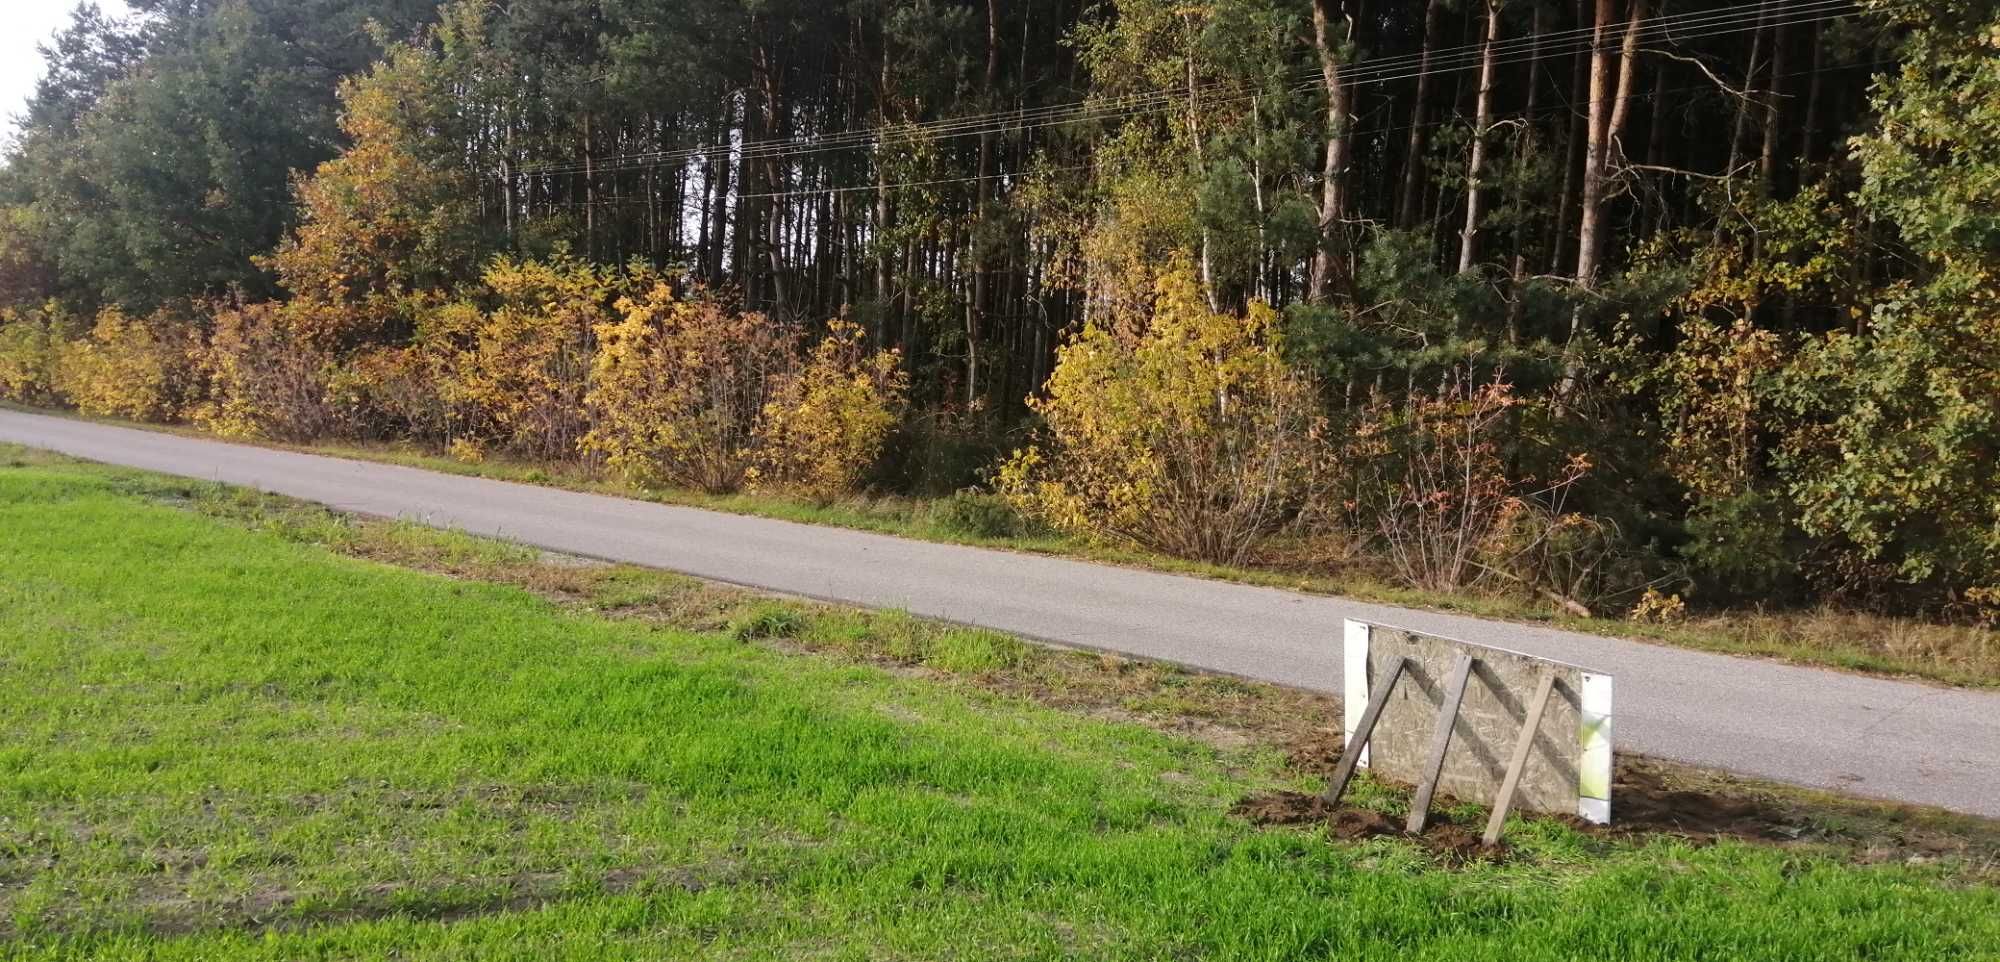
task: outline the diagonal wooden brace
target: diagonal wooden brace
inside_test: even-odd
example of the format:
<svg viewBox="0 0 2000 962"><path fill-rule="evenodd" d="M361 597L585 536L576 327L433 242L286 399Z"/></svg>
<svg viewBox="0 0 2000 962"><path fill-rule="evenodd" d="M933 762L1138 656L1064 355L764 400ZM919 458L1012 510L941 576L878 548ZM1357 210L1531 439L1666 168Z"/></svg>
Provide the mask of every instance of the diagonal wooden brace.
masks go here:
<svg viewBox="0 0 2000 962"><path fill-rule="evenodd" d="M1398 658L1376 682L1369 694L1368 704L1340 758L1335 771L1322 797L1329 806L1336 805L1351 781L1360 757L1368 742L1386 704L1389 695L1405 671L1406 659Z"/></svg>
<svg viewBox="0 0 2000 962"><path fill-rule="evenodd" d="M1430 752L1412 805L1405 831L1413 834L1422 832L1428 824L1429 809L1446 757L1474 660L1470 653L1460 652L1439 708Z"/></svg>
<svg viewBox="0 0 2000 962"><path fill-rule="evenodd" d="M1541 673L1537 689L1526 715L1501 787L1493 803L1491 815L1482 838L1482 843L1489 847L1497 844L1501 836L1506 818L1511 810L1520 784L1531 756L1532 748L1555 683L1555 673L1546 670Z"/></svg>

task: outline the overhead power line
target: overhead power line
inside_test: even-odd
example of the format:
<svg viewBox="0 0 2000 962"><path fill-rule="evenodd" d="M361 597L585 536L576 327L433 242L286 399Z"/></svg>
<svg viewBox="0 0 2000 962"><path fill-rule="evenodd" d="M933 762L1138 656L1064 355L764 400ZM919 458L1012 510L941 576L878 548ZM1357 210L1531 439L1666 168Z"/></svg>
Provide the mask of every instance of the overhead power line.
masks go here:
<svg viewBox="0 0 2000 962"><path fill-rule="evenodd" d="M1182 86L1126 95L1112 101L1081 101L1026 110L967 115L916 124L885 125L807 138L787 138L605 156L591 162L615 166L626 160L672 163L725 152L747 159L800 154L901 140L982 135L1100 119L1121 119L1135 112L1156 112L1205 93L1240 89L1233 81L1215 81L1189 88ZM1463 69L1481 57L1482 44L1470 44L1432 52L1427 66L1422 52L1348 64L1342 81L1354 85L1386 82ZM1646 38L1676 40L1740 31L1714 29L1758 22L1767 14L1764 5L1752 3L1715 10L1666 15L1641 21L1641 31ZM1541 34L1539 41L1543 54L1556 55L1588 47L1596 27L1583 27ZM1772 18L1850 7L1853 0L1799 0L1770 7ZM1496 57L1536 49L1538 38L1529 35L1500 42L1495 48ZM578 172L587 165L573 161L522 168L524 172ZM1310 90L1319 86L1316 80L1287 90ZM1622 23L1611 29L1621 43L1625 27ZM1300 73L1317 75L1317 67ZM1692 31L1676 36L1675 30Z"/></svg>
<svg viewBox="0 0 2000 962"><path fill-rule="evenodd" d="M852 193L868 193L883 189L900 189L1023 178L1032 174L1073 172L1094 169L1097 164L1085 163L1036 168L1032 171L1015 171L982 176L972 175L923 180L831 187L801 187L778 191L732 195L738 199L768 199ZM556 206L578 209L589 207L603 208L648 206L658 202L652 198L616 198L612 199L565 201ZM1679 94L1714 89L1712 84L1697 84L1628 93L1623 99L1629 101L1647 101L1664 94ZM1371 129L1376 134L1395 134L1418 128L1429 129L1463 123L1463 118L1446 118L1418 123L1409 123ZM1514 117L1554 115L1593 103L1587 100L1581 103L1550 103L1539 106L1532 115L1516 113ZM1891 60L1871 60L1845 65L1851 67L1879 67L1895 62ZM1810 68L1782 73L1771 79L1789 79L1814 73ZM1602 99L1611 102L1621 98L1611 96Z"/></svg>
<svg viewBox="0 0 2000 962"><path fill-rule="evenodd" d="M808 138L784 138L612 155L591 160L520 166L514 173L545 175L621 172L680 164L720 155L742 160L771 160L835 151L935 139L1006 134L1075 123L1115 121L1177 108L1191 99L1210 106L1258 99L1266 92L1241 93L1242 87L1234 82L1218 81L1194 86L1162 89L1105 100L1094 100L1022 110L960 116L922 123L881 125ZM1640 21L1638 40L1643 43L1677 42L1841 18L1853 12L1853 0L1797 0L1768 6L1750 2L1716 10L1665 15ZM1357 62L1344 67L1342 82L1351 86L1369 86L1476 67L1484 60L1484 44L1469 44L1431 52L1427 65L1421 53ZM1497 66L1588 50L1594 45L1595 26L1502 40L1493 47ZM1622 46L1627 25L1615 24L1606 26L1606 46ZM1321 85L1313 80L1283 88L1286 93L1310 92ZM1231 92L1235 95L1202 101L1203 93Z"/></svg>

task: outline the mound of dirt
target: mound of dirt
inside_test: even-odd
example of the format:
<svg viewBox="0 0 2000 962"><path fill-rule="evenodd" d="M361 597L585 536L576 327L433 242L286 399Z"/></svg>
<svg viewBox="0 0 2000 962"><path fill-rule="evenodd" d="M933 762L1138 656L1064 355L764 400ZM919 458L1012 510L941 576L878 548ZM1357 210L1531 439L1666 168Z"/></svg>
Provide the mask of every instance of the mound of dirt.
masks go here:
<svg viewBox="0 0 2000 962"><path fill-rule="evenodd" d="M1622 757L1617 760L1613 789L1614 822L1609 827L1589 824L1573 816L1523 815L1558 819L1590 834L1628 837L1662 834L1701 842L1725 838L1764 842L1793 841L1807 833L1806 820L1797 810L1765 797L1722 790L1695 791L1676 786L1659 768L1642 759ZM1258 824L1328 824L1335 838L1350 839L1403 834L1400 825L1374 811L1346 806L1329 806L1319 797L1289 791L1247 798L1237 806L1234 813ZM1331 774L1344 751L1337 729L1314 729L1291 740L1286 759L1293 770L1318 775ZM1479 850L1477 835L1434 817L1433 830L1422 841L1429 847L1457 850L1461 840L1443 838L1454 833L1464 836L1464 848Z"/></svg>
<svg viewBox="0 0 2000 962"><path fill-rule="evenodd" d="M1378 837L1406 838L1453 863L1504 857L1505 845L1489 848L1482 845L1478 834L1452 822L1444 815L1434 815L1426 831L1418 834L1407 833L1402 825L1389 816L1378 811L1348 805L1330 806L1321 796L1287 791L1280 791L1245 799L1232 809L1232 814L1260 825L1326 824L1331 837L1346 842Z"/></svg>

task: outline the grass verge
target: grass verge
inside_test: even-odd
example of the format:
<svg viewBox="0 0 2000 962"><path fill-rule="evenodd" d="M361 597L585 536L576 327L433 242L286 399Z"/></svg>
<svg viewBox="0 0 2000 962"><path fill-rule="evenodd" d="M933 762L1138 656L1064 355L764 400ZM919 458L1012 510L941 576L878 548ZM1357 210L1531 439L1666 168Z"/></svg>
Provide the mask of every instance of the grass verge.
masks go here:
<svg viewBox="0 0 2000 962"><path fill-rule="evenodd" d="M857 497L830 503L815 503L769 494L710 495L686 490L642 488L616 481L585 465L526 463L495 456L469 464L404 445L328 443L305 445L265 444L277 448L776 519L870 531L915 539L1059 556L1524 623L1544 624L1574 631L1872 674L1908 677L1964 687L2000 688L2000 631L1975 625L1957 625L1829 607L1803 610L1733 610L1699 613L1667 624L1643 623L1613 618L1580 618L1539 601L1502 593L1418 591L1394 585L1361 563L1306 557L1280 548L1261 562L1241 567L1214 565L1088 542L1035 528L986 502L968 505L961 498ZM130 427L204 437L188 427L116 422Z"/></svg>
<svg viewBox="0 0 2000 962"><path fill-rule="evenodd" d="M1506 858L1459 861L1405 839L1334 840L1322 828L1262 827L1231 814L1248 797L1312 790L1331 705L1292 691L1067 652L914 619L785 602L648 571L582 563L410 526L350 519L291 502L32 454L0 455L0 958L1259 958L1984 958L2000 943L1999 837L1989 823L1717 783L1791 820L1765 842L1709 833L1593 835L1552 819L1520 823ZM1401 795L1370 784L1359 801L1392 816Z"/></svg>

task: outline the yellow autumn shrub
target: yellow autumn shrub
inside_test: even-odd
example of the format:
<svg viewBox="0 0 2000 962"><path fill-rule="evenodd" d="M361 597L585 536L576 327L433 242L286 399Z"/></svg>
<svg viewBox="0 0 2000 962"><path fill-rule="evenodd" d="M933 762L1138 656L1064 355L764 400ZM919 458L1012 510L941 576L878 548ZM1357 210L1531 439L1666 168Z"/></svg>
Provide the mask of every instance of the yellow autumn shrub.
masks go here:
<svg viewBox="0 0 2000 962"><path fill-rule="evenodd" d="M775 391L798 366L796 333L758 314L733 312L707 299L679 299L665 282L658 281L618 300L616 319L596 326L598 345L586 402L592 425L581 444L585 450L602 456L610 466L639 483L663 483L722 493L740 489L753 466L759 417Z"/></svg>
<svg viewBox="0 0 2000 962"><path fill-rule="evenodd" d="M62 345L57 352L55 378L57 388L85 414L145 421L167 421L179 416L182 404L194 393L195 363L200 346L191 324L163 313L147 318L133 318L115 307L100 311L88 336Z"/></svg>
<svg viewBox="0 0 2000 962"><path fill-rule="evenodd" d="M440 448L447 443L449 424L447 405L439 390L440 377L435 358L413 346L363 348L344 359L330 374L328 393L344 432L362 439L410 440Z"/></svg>
<svg viewBox="0 0 2000 962"><path fill-rule="evenodd" d="M222 306L216 313L208 342L199 359L207 384L207 397L189 412L195 424L225 437L262 438L288 441L310 441L330 435L337 425L336 411L329 399L330 356L302 338L294 324L293 308L274 302Z"/></svg>
<svg viewBox="0 0 2000 962"><path fill-rule="evenodd" d="M1311 505L1330 455L1311 382L1283 359L1277 312L1255 303L1243 317L1209 310L1192 269L1182 260L1160 276L1146 314L1089 325L1062 348L1044 392L1029 403L1045 421L1038 444L1016 452L998 471L999 490L1025 512L1066 531L1205 561L1235 563Z"/></svg>
<svg viewBox="0 0 2000 962"><path fill-rule="evenodd" d="M860 326L837 319L800 369L778 383L753 432L755 451L751 480L755 488L781 490L822 501L856 490L897 424L907 397L908 377L895 350L869 352Z"/></svg>
<svg viewBox="0 0 2000 962"><path fill-rule="evenodd" d="M61 340L51 317L40 311L0 309L0 398L32 405L51 405L59 402L60 394L56 387L56 363Z"/></svg>
<svg viewBox="0 0 2000 962"><path fill-rule="evenodd" d="M432 358L441 378L437 387L452 416L452 439L497 446L542 459L574 458L587 427L585 400L596 328L611 319L607 307L618 281L617 274L565 254L546 260L495 259L481 277L494 307L488 311L471 302L450 303L426 315L419 331L418 344Z"/></svg>

